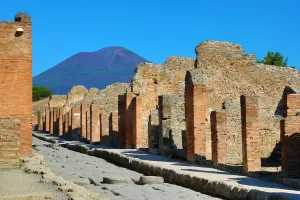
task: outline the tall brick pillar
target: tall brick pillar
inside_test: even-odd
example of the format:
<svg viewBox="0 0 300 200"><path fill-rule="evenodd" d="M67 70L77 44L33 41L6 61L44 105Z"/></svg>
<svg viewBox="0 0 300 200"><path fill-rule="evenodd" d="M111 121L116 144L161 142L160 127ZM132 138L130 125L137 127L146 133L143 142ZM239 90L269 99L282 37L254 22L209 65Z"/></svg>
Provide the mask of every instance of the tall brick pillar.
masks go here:
<svg viewBox="0 0 300 200"><path fill-rule="evenodd" d="M43 130L43 113L44 112L40 111L38 113L38 130L41 131Z"/></svg>
<svg viewBox="0 0 300 200"><path fill-rule="evenodd" d="M67 138L68 138L68 134L69 124L68 125L69 119L69 112L66 112L64 115L64 137Z"/></svg>
<svg viewBox="0 0 300 200"><path fill-rule="evenodd" d="M242 136L243 164L243 168L244 172L257 171L261 170L260 144L259 128L258 111L258 97L254 96L246 96L242 95L240 99L241 107L241 118L242 132Z"/></svg>
<svg viewBox="0 0 300 200"><path fill-rule="evenodd" d="M12 118L20 120L20 156L26 156L32 154L32 74L32 25L30 16L18 12L14 21L8 21L0 22L0 75L1 79L0 90L0 118ZM22 34L16 29L22 28ZM0 6L4 8L4 5Z"/></svg>
<svg viewBox="0 0 300 200"><path fill-rule="evenodd" d="M186 76L185 97L185 109L187 140L187 161L191 162L195 162L197 158L201 159L201 160L206 158L206 89L204 84L202 84L202 78L198 69L194 69L187 72Z"/></svg>
<svg viewBox="0 0 300 200"><path fill-rule="evenodd" d="M117 139L120 146L123 147L125 146L125 114L126 108L125 95L119 95L118 98L118 135Z"/></svg>
<svg viewBox="0 0 300 200"><path fill-rule="evenodd" d="M0 143L1 141L0 150L0 169L3 168L18 168L20 163L19 164L20 143L20 120L14 119L0 119Z"/></svg>
<svg viewBox="0 0 300 200"><path fill-rule="evenodd" d="M226 113L223 111L213 111L210 118L211 122L211 129L212 149L212 162L213 166L217 167L219 163L226 164L227 162L227 145L228 139L226 127Z"/></svg>
<svg viewBox="0 0 300 200"><path fill-rule="evenodd" d="M57 121L58 123L57 119L58 113L58 108L53 108L53 133L54 135L58 135L58 124Z"/></svg>
<svg viewBox="0 0 300 200"><path fill-rule="evenodd" d="M135 96L134 93L130 92L126 92L128 93L125 93L125 109L126 107L125 114L125 134L126 144L126 148L132 148L133 146L133 123L132 119L133 113L133 106L132 101Z"/></svg>
<svg viewBox="0 0 300 200"><path fill-rule="evenodd" d="M59 108L59 114L58 123L59 121L58 125L59 123L58 130L59 128L58 132L58 136L61 137L63 136L64 129L63 128L63 120L64 112L64 108Z"/></svg>
<svg viewBox="0 0 300 200"><path fill-rule="evenodd" d="M90 110L90 106L87 104L81 104L81 108L80 106L81 110L80 109L81 113L80 111L81 115L81 139L86 140L87 138L87 112L89 108Z"/></svg>
<svg viewBox="0 0 300 200"><path fill-rule="evenodd" d="M53 113L54 108L50 108L49 113L49 133L52 134L54 133L53 127L54 117L54 111Z"/></svg>
<svg viewBox="0 0 300 200"><path fill-rule="evenodd" d="M45 109L45 132L49 132L50 130L50 109L51 108L47 107Z"/></svg>
<svg viewBox="0 0 300 200"><path fill-rule="evenodd" d="M100 118L100 134L101 140L100 138L101 144L108 146L110 145L111 141L111 139L109 133L109 116L105 111L101 110L100 113L99 120Z"/></svg>
<svg viewBox="0 0 300 200"><path fill-rule="evenodd" d="M94 104L93 103L90 107L90 143L92 144L101 142L100 141L100 129L99 114L99 110L98 105Z"/></svg>
<svg viewBox="0 0 300 200"><path fill-rule="evenodd" d="M87 120L86 121L86 135L87 141L90 141L91 134L90 130L91 132L91 127L90 116L91 118L90 112L91 108L90 108L91 106L89 105L89 108L86 113Z"/></svg>
<svg viewBox="0 0 300 200"><path fill-rule="evenodd" d="M80 106L76 106L71 109L72 115L72 124L71 122L72 135L71 139L74 140L80 140L81 134L80 119L81 119L80 114Z"/></svg>
<svg viewBox="0 0 300 200"><path fill-rule="evenodd" d="M142 147L143 143L142 144L143 136L143 131L142 112L142 98L141 96L137 96L133 99L132 103L133 103L132 121L133 125L132 127L133 137L133 146L134 148L138 148Z"/></svg>
<svg viewBox="0 0 300 200"><path fill-rule="evenodd" d="M71 139L72 137L72 113L71 109L68 113L68 139Z"/></svg>
<svg viewBox="0 0 300 200"><path fill-rule="evenodd" d="M286 111L287 115L284 121L284 133L282 141L283 141L282 146L282 170L284 178L300 178L300 94L288 94L287 97L286 107L287 109Z"/></svg>
<svg viewBox="0 0 300 200"><path fill-rule="evenodd" d="M111 145L115 146L119 146L117 138L118 138L118 112L116 111L113 112L112 111L109 117L109 133L111 140Z"/></svg>

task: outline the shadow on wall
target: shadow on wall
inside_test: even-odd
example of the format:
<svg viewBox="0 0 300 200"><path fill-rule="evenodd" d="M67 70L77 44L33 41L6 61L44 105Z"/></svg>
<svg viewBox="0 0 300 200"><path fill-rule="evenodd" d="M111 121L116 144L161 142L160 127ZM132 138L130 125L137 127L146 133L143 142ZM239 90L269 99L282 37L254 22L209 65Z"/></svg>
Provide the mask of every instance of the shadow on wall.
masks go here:
<svg viewBox="0 0 300 200"><path fill-rule="evenodd" d="M277 105L274 115L281 118L280 123L280 140L276 145L268 158L262 158L261 161L262 167L280 167L281 165L282 140L284 136L284 129L285 131L284 124L286 115L287 105L286 106L287 99L287 95L290 94L295 94L296 92L295 90L288 86L287 85L284 89L282 96L280 100Z"/></svg>

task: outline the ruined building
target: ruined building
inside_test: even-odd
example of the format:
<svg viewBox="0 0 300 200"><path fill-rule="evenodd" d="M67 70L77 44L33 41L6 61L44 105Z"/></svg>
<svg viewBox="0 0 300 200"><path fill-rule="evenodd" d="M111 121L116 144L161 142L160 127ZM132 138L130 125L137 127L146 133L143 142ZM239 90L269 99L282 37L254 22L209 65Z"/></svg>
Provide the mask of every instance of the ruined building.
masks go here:
<svg viewBox="0 0 300 200"><path fill-rule="evenodd" d="M81 86L74 87L67 96L61 97L58 104L54 103L56 96L35 103L34 110L35 119L38 119L39 129L63 137L75 140L82 140L86 142L103 144L121 148L136 148L145 149L153 153L179 157L191 162L206 164L211 164L216 167L227 166L232 169L242 167L243 172L257 171L266 166L275 167L282 166L285 177L300 177L299 164L299 128L300 96L297 88L300 84L300 73L294 69L271 66L256 63L256 56L252 54L246 54L240 45L214 41L205 41L196 46L196 59L181 57L169 57L162 66L151 63L143 63L138 66L130 84L116 84L109 86L103 90L91 89L89 91ZM294 153L289 153L291 148Z"/></svg>
<svg viewBox="0 0 300 200"><path fill-rule="evenodd" d="M32 150L32 47L31 20L29 16L24 14L16 14L14 22L0 22L0 68L1 80L0 89L1 93L0 98L0 125L0 168L7 167L18 167L19 157L31 154Z"/></svg>

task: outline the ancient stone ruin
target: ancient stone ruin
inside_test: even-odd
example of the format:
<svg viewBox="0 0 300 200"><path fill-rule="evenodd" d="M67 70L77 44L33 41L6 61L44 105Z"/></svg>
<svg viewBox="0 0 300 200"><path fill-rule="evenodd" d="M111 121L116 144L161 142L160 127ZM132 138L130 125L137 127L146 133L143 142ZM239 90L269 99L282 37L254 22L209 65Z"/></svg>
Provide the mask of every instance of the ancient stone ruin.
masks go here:
<svg viewBox="0 0 300 200"><path fill-rule="evenodd" d="M0 89L1 93L0 98L1 103L0 110L0 168L11 168L19 166L19 157L31 154L32 150L32 67L32 46L31 21L30 16L18 13L15 17L15 22L0 22L0 45L1 49L0 54L0 72L1 80Z"/></svg>
<svg viewBox="0 0 300 200"><path fill-rule="evenodd" d="M181 158L194 163L199 163L224 169L233 170L241 169L244 173L259 171L264 167L277 167L282 166L283 176L300 178L300 157L300 142L299 138L300 126L300 95L296 89L300 84L300 73L294 69L257 64L255 55L245 54L243 48L239 45L215 41L204 41L196 47L196 59L181 57L169 57L162 66L151 63L143 63L138 66L130 84L115 83L102 90L92 89L88 90L80 86L74 87L67 96L58 97L56 96L34 103L34 115L38 120L38 130L73 140L81 140L89 143L102 144L119 148L138 148L153 153Z"/></svg>

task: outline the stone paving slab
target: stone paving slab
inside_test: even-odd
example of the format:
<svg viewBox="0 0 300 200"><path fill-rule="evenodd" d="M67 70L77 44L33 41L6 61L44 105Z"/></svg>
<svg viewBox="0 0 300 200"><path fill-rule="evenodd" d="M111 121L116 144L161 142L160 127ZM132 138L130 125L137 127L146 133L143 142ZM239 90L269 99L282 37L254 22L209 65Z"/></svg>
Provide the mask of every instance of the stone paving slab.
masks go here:
<svg viewBox="0 0 300 200"><path fill-rule="evenodd" d="M218 170L210 167L206 167L195 165L161 156L150 154L134 149L113 149L105 146L97 145L91 145L76 141L69 141L47 134L34 132L33 135L43 140L54 143L60 142L62 146L69 149L102 158L108 161L126 168L131 169L146 175L161 176L164 178L166 182L189 188L202 193L230 199L265 199L269 200L292 199L300 199L300 191L293 188L244 176Z"/></svg>

